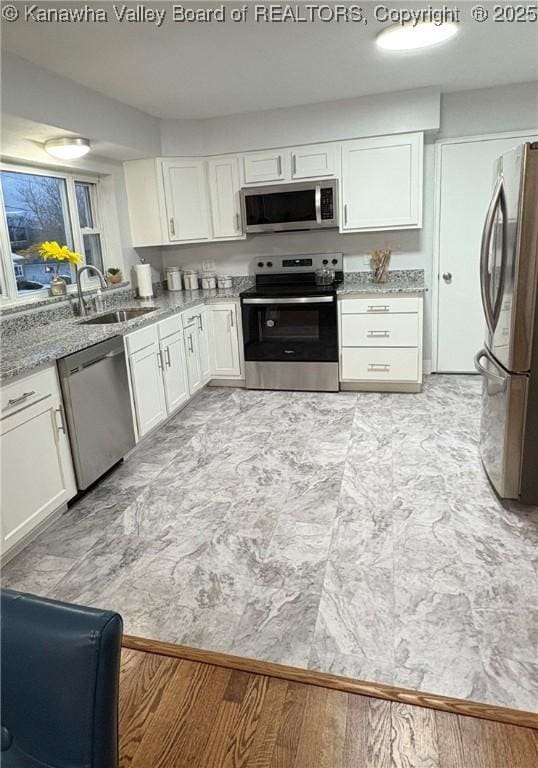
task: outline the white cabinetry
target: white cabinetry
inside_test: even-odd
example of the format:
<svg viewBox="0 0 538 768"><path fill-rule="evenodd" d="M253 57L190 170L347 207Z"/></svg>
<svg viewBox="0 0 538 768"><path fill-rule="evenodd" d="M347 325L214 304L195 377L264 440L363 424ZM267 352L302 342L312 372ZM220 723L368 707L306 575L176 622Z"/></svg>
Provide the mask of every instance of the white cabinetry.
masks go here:
<svg viewBox="0 0 538 768"><path fill-rule="evenodd" d="M209 324L212 341L211 348L212 355L211 360L211 374L213 378L242 378L241 336L238 324L237 303L219 303L208 305L207 310L209 317Z"/></svg>
<svg viewBox="0 0 538 768"><path fill-rule="evenodd" d="M198 336L199 332L196 320L194 320L185 326L184 331L184 336L187 372L189 389L191 396L203 386L199 348Z"/></svg>
<svg viewBox="0 0 538 768"><path fill-rule="evenodd" d="M358 298L344 297L339 300L340 374L343 389L420 392L422 382L422 328L423 300L421 296L394 297L389 295L373 294Z"/></svg>
<svg viewBox="0 0 538 768"><path fill-rule="evenodd" d="M189 400L189 393L187 383L187 368L185 359L182 327L179 314L161 322L141 329L126 336L125 343L128 356L130 380L132 395L135 426L138 440L159 424L169 415Z"/></svg>
<svg viewBox="0 0 538 768"><path fill-rule="evenodd" d="M195 159L189 159L177 160L162 160L162 169L164 185L164 191L168 229L168 237L171 242L178 242L207 240L211 239L211 228L206 165L203 160Z"/></svg>
<svg viewBox="0 0 538 768"><path fill-rule="evenodd" d="M2 551L4 555L76 494L76 486L60 391L55 366L44 370L19 378L2 388L1 433L2 471L1 483Z"/></svg>
<svg viewBox="0 0 538 768"><path fill-rule="evenodd" d="M225 155L220 157L212 157L208 159L208 170L210 197L213 228L213 239L241 239L245 237L242 230L239 195L240 187L239 164L238 157L231 155Z"/></svg>
<svg viewBox="0 0 538 768"><path fill-rule="evenodd" d="M420 228L422 224L423 152L423 133L413 133L369 138L342 142L341 209L341 232L369 230Z"/></svg>
<svg viewBox="0 0 538 768"><path fill-rule="evenodd" d="M244 155L243 160L243 172L245 184L263 184L261 183L284 181L289 179L289 151L283 150L276 150L272 151L254 152Z"/></svg>
<svg viewBox="0 0 538 768"><path fill-rule="evenodd" d="M182 314L182 319L185 336L185 346L189 376L191 394L207 383L210 378L210 336L207 317L207 310L205 305L200 305L189 311Z"/></svg>
<svg viewBox="0 0 538 768"><path fill-rule="evenodd" d="M320 144L308 145L301 147L292 148L291 153L291 176L292 180L305 179L315 179L325 177L331 177L338 174L339 158L339 143L329 143L327 144Z"/></svg>

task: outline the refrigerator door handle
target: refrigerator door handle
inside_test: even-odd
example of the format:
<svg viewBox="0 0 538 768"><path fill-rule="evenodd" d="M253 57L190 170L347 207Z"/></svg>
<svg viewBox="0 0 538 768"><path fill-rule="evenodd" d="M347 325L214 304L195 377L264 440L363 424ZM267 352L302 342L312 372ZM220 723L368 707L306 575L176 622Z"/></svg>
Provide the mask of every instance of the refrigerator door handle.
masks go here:
<svg viewBox="0 0 538 768"><path fill-rule="evenodd" d="M499 174L486 216L481 243L480 266L480 281L482 300L487 326L489 331L493 335L496 323L489 290L488 271L488 259L496 213L501 200L504 200L503 189L503 178Z"/></svg>
<svg viewBox="0 0 538 768"><path fill-rule="evenodd" d="M484 376L497 382L504 385L506 381L504 377L495 374L487 370L481 365L480 360L484 357L489 357L487 351L484 347L475 355L474 360L474 365L477 372Z"/></svg>

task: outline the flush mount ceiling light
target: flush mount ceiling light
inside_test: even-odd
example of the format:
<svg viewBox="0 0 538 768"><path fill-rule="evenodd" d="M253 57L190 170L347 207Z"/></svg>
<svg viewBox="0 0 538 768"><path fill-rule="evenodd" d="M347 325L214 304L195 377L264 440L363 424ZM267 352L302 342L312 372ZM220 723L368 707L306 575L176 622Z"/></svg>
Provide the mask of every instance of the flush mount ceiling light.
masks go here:
<svg viewBox="0 0 538 768"><path fill-rule="evenodd" d="M44 145L45 150L51 155L57 158L67 160L77 159L82 157L90 151L90 142L88 139L76 137L64 137L60 138L55 138L47 140Z"/></svg>
<svg viewBox="0 0 538 768"><path fill-rule="evenodd" d="M436 24L432 22L421 22L416 24L397 24L383 29L377 36L377 45L384 50L399 51L417 50L438 45L449 40L456 35L459 29L456 24L447 22L442 24Z"/></svg>

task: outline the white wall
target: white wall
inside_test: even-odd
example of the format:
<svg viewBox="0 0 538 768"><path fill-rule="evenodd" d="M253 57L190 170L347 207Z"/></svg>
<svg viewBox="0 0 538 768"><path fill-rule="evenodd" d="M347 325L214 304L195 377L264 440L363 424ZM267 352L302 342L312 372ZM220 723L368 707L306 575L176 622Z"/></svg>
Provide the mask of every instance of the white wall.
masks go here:
<svg viewBox="0 0 538 768"><path fill-rule="evenodd" d="M538 127L538 83L533 82L513 85L443 94L441 98L441 126L440 137L447 138L505 132Z"/></svg>
<svg viewBox="0 0 538 768"><path fill-rule="evenodd" d="M397 93L377 95L333 102L234 115L218 118L194 121L163 121L161 128L162 154L169 155L215 154L361 137L365 136L417 131L438 132L440 117L440 94L437 88L423 88Z"/></svg>

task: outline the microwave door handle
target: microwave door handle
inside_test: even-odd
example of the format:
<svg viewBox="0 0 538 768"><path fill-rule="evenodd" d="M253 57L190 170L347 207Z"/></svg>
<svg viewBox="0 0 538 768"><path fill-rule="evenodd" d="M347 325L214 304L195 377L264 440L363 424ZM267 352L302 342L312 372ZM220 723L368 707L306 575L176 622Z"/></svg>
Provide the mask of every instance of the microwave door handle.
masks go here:
<svg viewBox="0 0 538 768"><path fill-rule="evenodd" d="M488 265L488 259L496 213L502 193L502 176L499 176L487 212L482 235L480 258L480 283L483 306L488 329L493 335L495 325L489 288Z"/></svg>
<svg viewBox="0 0 538 768"><path fill-rule="evenodd" d="M318 185L316 185L315 190L315 204L316 221L319 225L322 223L321 212L321 187Z"/></svg>

